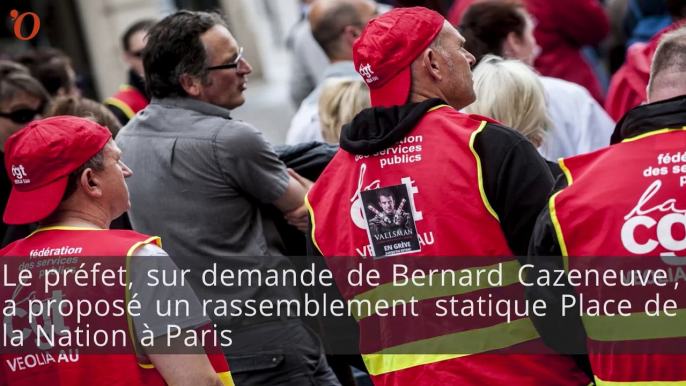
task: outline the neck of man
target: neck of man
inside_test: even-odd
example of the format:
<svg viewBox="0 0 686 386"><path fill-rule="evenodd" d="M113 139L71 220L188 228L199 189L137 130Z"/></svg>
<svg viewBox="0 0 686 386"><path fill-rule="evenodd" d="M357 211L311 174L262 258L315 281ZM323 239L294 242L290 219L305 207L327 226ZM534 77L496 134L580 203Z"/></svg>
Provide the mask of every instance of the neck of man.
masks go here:
<svg viewBox="0 0 686 386"><path fill-rule="evenodd" d="M101 208L77 209L67 207L63 208L62 204L58 209L45 219L39 222L39 228L52 227L60 226L65 227L89 228L98 229L109 229L111 219Z"/></svg>
<svg viewBox="0 0 686 386"><path fill-rule="evenodd" d="M352 52L352 47L348 47L350 48L344 52L345 51L342 51L330 56L328 56L329 62L332 64L340 62L349 61L353 61Z"/></svg>

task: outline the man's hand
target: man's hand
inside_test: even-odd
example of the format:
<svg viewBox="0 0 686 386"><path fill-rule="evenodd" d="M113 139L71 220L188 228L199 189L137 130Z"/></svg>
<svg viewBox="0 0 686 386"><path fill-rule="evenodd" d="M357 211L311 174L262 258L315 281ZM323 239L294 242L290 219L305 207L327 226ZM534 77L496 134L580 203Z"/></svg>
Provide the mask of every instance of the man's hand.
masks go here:
<svg viewBox="0 0 686 386"><path fill-rule="evenodd" d="M288 168L287 170L288 174L302 185L306 192L310 190L314 183L310 180L301 176L292 169Z"/></svg>
<svg viewBox="0 0 686 386"><path fill-rule="evenodd" d="M289 224L295 227L302 232L306 234L307 230L309 212L305 204L300 207L300 208L296 209L285 214L285 218Z"/></svg>
<svg viewBox="0 0 686 386"><path fill-rule="evenodd" d="M305 234L307 231L309 212L306 206L303 203L301 206L285 213L284 217L290 225L295 227ZM292 169L288 168L287 171L290 176L297 184L301 185L302 189L307 193L314 183L311 181L301 176Z"/></svg>

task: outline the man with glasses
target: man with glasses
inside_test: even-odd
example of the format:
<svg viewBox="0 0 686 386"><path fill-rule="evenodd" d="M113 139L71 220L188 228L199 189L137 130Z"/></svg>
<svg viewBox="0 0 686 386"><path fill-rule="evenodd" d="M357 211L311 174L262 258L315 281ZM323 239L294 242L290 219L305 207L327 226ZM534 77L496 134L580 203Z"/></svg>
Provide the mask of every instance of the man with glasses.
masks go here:
<svg viewBox="0 0 686 386"><path fill-rule="evenodd" d="M272 221L266 217L260 207L271 203L282 212L290 222L304 230L307 223L307 211L304 206L304 196L308 188L288 173L271 146L259 131L247 123L232 119L230 112L245 103L244 93L252 68L242 56L242 50L220 16L216 13L180 11L155 24L148 32L148 44L143 56L146 83L152 102L131 120L118 135L116 141L127 157L127 163L137 171L128 181L132 206L129 216L134 229L139 232L153 231L165 238L165 248L179 268L191 270L188 279L219 331L230 331L232 345L223 349L237 385L340 385L323 356L319 339L307 330L298 317L294 302L299 298L299 291L292 283L277 287L258 284L206 286L202 273L207 269L220 271L241 269L279 272L293 268L288 258L284 256L283 244ZM265 302L275 304L274 311L250 316L249 303L259 306ZM221 306L230 302L231 306L223 312Z"/></svg>
<svg viewBox="0 0 686 386"><path fill-rule="evenodd" d="M31 76L28 69L22 65L14 62L0 60L0 152L4 153L6 141L10 136L23 128L31 121L42 119L43 109L50 100L50 96L40 82ZM0 178L0 212L4 212L12 187L11 181L5 172ZM0 241L4 238L8 226L3 222L0 225ZM0 163L4 171L4 157L0 157Z"/></svg>
<svg viewBox="0 0 686 386"><path fill-rule="evenodd" d="M381 6L371 0L318 0L313 5L309 15L309 20L314 38L327 55L330 63L324 73L322 82L303 101L292 121L287 134L286 143L292 145L313 141L324 141L321 131L318 100L325 82L330 79L337 78L343 78L360 79L352 60L353 50L353 44L369 21L380 13Z"/></svg>
<svg viewBox="0 0 686 386"><path fill-rule="evenodd" d="M118 92L114 95L106 99L104 103L115 115L123 126L139 111L146 107L149 103L149 98L145 89L143 63L142 58L144 50L146 46L147 39L146 35L149 28L155 24L156 20L146 19L132 24L124 33L122 37L122 44L124 51L124 61L129 65L128 78L128 83L122 84Z"/></svg>

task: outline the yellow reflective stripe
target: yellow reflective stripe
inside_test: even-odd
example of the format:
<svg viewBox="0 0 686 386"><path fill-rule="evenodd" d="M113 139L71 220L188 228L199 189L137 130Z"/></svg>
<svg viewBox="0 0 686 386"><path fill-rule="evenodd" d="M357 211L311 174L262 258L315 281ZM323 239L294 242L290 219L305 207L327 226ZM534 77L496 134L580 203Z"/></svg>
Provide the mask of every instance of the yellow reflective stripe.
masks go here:
<svg viewBox="0 0 686 386"><path fill-rule="evenodd" d="M144 369L153 369L156 367L152 364L144 364L138 363L139 366Z"/></svg>
<svg viewBox="0 0 686 386"><path fill-rule="evenodd" d="M682 128L673 128L675 129L667 128L663 129L646 133L639 135L635 137L625 139L621 142L630 142L634 141L655 135L663 134L669 132L678 131L682 131L686 130L686 126Z"/></svg>
<svg viewBox="0 0 686 386"><path fill-rule="evenodd" d="M427 111L427 113L429 113L441 108L446 107L450 107L449 105L443 104L444 105L439 105L434 107Z"/></svg>
<svg viewBox="0 0 686 386"><path fill-rule="evenodd" d="M551 218L560 247L563 256L564 264L565 271L569 272L569 264L567 248L565 242L564 238L556 211L555 202L556 197L563 191L559 191L552 196L549 201L549 209Z"/></svg>
<svg viewBox="0 0 686 386"><path fill-rule="evenodd" d="M604 381L595 376L595 382L596 386L686 386L686 380L680 381L652 381L630 382L620 382Z"/></svg>
<svg viewBox="0 0 686 386"><path fill-rule="evenodd" d="M131 278L130 271L131 273L130 265L130 261L134 251L139 247L150 243L154 241L161 248L161 241L160 237L154 236L143 241L135 243L132 247L128 250L126 260L126 274L125 299L127 306L131 299L130 289ZM127 322L130 335L135 350L136 346L135 337L131 315L127 311ZM145 365L138 363L143 368L154 368L154 365Z"/></svg>
<svg viewBox="0 0 686 386"><path fill-rule="evenodd" d="M480 158L476 151L474 147L474 143L477 135L486 127L487 123L486 121L482 121L481 125L477 130L473 132L470 139L469 146L476 160L478 182L478 186L481 197L484 204L486 208L495 218L495 219L499 221L499 217L498 216L490 204L485 193L483 182L483 175Z"/></svg>
<svg viewBox="0 0 686 386"><path fill-rule="evenodd" d="M32 236L37 233L45 231L54 230L73 230L94 231L104 231L108 229L94 228L79 227L63 226L52 226L50 227L46 227L37 229L28 236L25 238L28 238Z"/></svg>
<svg viewBox="0 0 686 386"><path fill-rule="evenodd" d="M313 243L322 256L324 255L315 238L315 216L314 211L311 206L308 199L308 194L305 195L305 204L309 212L312 224L311 238Z"/></svg>
<svg viewBox="0 0 686 386"><path fill-rule="evenodd" d="M678 309L670 311L677 314L674 316L656 316L650 317L645 312L633 313L628 316L620 316L622 315L610 316L605 315L597 316L591 316L585 315L581 317L589 338L596 341L607 342L637 340L664 339L686 337L686 309Z"/></svg>
<svg viewBox="0 0 686 386"><path fill-rule="evenodd" d="M161 248L162 246L161 242L161 238L157 236L152 236L145 240L136 243L128 250L127 255L128 257L132 256L134 251L139 247L143 245L149 244L153 242L155 242L155 244Z"/></svg>
<svg viewBox="0 0 686 386"><path fill-rule="evenodd" d="M234 386L234 383L230 372L221 372L223 373L218 373L218 375L223 385L228 386Z"/></svg>
<svg viewBox="0 0 686 386"><path fill-rule="evenodd" d="M566 165L563 158L560 158L558 162L561 169L566 177L568 186L572 185L573 181L573 179L570 171Z"/></svg>
<svg viewBox="0 0 686 386"><path fill-rule="evenodd" d="M483 289L493 288L484 277L477 285L471 286L451 285L453 275L445 274L447 285L442 285L441 277L444 275L439 271L421 280L416 278L416 282L425 282L425 286L416 286L411 279L404 286L399 286L392 282L386 283L354 297L358 301L369 301L372 306L365 310L369 314L362 314L362 307L358 304L355 311L354 303L348 302L350 311L358 321L374 314L374 306L379 300L384 300L392 306L393 301L399 301L408 302L413 299L418 301L454 295L459 295ZM488 272L501 268L503 273L502 282L503 287L519 282L518 273L521 266L517 260L502 263L502 267L497 264L485 267L474 267L466 269L451 271L455 273L455 282L459 283L461 278L471 276L472 280L476 279L478 270L484 270ZM428 285L430 279L433 285Z"/></svg>
<svg viewBox="0 0 686 386"><path fill-rule="evenodd" d="M104 104L109 104L114 106L118 108L130 119L135 115L134 111L123 101L117 98L112 97L108 97L104 102Z"/></svg>
<svg viewBox="0 0 686 386"><path fill-rule="evenodd" d="M131 299L130 288L131 279L130 270L130 266L131 254L128 254L126 258L126 274L125 299L127 307ZM128 328L130 336L132 343L132 347L134 348L134 352L137 352L137 348L132 318L128 311L126 314ZM143 364L139 363L139 366L146 369L154 368L153 364Z"/></svg>
<svg viewBox="0 0 686 386"><path fill-rule="evenodd" d="M426 365L443 361L505 348L538 338L539 336L529 318L524 318L508 323L504 323L480 329L471 330L432 338L409 343L386 349L374 354L362 355L370 375L379 375L402 370L421 365ZM412 354L422 352L455 352L458 348L469 354Z"/></svg>

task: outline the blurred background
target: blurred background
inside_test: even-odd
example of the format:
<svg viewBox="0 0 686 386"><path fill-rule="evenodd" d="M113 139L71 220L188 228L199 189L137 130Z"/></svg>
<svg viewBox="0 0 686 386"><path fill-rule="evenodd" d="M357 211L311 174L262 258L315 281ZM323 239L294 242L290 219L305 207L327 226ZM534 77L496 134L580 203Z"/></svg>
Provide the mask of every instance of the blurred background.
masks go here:
<svg viewBox="0 0 686 386"><path fill-rule="evenodd" d="M264 132L270 142L280 144L284 142L287 130L295 110L288 95L288 83L291 61L286 45L288 35L301 17L300 0L1 0L0 5L0 59L9 59L33 48L52 47L62 50L72 59L72 64L77 74L77 81L83 96L100 101L115 93L121 84L127 81L127 68L122 57L121 36L125 29L135 21L147 18L159 19L179 9L200 10L219 10L225 15L231 31L245 51L244 55L253 68L246 96L247 103L235 111L234 116L249 122ZM29 40L18 39L14 34L15 22L9 14L16 9L19 13L34 12L40 19L40 27L37 35ZM21 24L22 36L28 37L33 29L33 17L24 17Z"/></svg>

